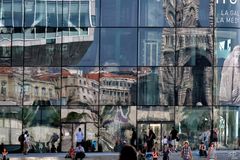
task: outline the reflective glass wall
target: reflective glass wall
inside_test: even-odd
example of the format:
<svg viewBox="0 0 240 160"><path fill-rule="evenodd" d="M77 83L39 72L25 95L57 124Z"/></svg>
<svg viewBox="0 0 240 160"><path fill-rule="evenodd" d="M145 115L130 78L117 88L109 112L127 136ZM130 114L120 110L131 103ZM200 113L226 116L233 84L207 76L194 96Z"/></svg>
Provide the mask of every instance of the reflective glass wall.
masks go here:
<svg viewBox="0 0 240 160"><path fill-rule="evenodd" d="M53 145L60 151L67 151L71 145L75 145L76 141L75 135L80 127L84 135L85 149L90 152L97 151L119 151L123 143L129 143L134 145L138 148L144 144L144 134L148 135L149 129L153 129L156 134L155 142L160 146L164 136L168 136L173 126L177 129L180 137L179 145L180 149L183 141L188 140L193 149L197 149L198 144L203 141L207 144L211 142L215 134L218 142L217 149L239 149L240 126L239 121L240 96L239 85L240 24L238 11L240 7L238 1L211 0L83 0L0 0L0 127L0 143L19 146L18 137L25 130L29 131L33 147L31 152L49 152ZM41 136L37 135L41 131Z"/></svg>

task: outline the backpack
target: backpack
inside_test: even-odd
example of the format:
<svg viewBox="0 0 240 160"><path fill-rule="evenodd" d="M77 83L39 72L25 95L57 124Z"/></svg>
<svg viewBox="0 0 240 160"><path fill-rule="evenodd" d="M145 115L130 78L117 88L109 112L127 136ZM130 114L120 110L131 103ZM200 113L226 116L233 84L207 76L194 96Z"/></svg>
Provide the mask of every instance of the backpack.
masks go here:
<svg viewBox="0 0 240 160"><path fill-rule="evenodd" d="M23 142L24 140L24 134L21 134L18 138L19 143L20 142Z"/></svg>
<svg viewBox="0 0 240 160"><path fill-rule="evenodd" d="M155 133L153 133L152 138L152 139L156 139L156 137Z"/></svg>

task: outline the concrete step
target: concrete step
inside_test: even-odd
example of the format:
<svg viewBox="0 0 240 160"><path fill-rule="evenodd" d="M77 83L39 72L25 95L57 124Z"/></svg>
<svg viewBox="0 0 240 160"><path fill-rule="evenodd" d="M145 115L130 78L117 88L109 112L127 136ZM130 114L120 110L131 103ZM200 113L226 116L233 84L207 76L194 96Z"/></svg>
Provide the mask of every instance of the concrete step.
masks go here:
<svg viewBox="0 0 240 160"><path fill-rule="evenodd" d="M26 155L20 154L10 154L9 156L10 160L69 160L71 159L64 158L66 154L67 153L31 153ZM86 156L87 157L83 159L85 160L117 160L119 156L119 154L117 153L87 153Z"/></svg>
<svg viewBox="0 0 240 160"><path fill-rule="evenodd" d="M27 155L19 154L9 154L10 160L68 160L65 158L66 153L31 153ZM86 158L83 159L85 160L118 160L119 158L119 153L86 153ZM235 151L231 150L232 151L217 151L217 159L220 160L240 160L240 150ZM170 156L170 160L182 160L180 156L180 152L175 153L174 151L174 153L170 153L169 158ZM193 159L196 160L204 160L207 158L201 157L199 157L197 151L194 151L193 154ZM162 156L160 156L159 159L160 160L162 159Z"/></svg>

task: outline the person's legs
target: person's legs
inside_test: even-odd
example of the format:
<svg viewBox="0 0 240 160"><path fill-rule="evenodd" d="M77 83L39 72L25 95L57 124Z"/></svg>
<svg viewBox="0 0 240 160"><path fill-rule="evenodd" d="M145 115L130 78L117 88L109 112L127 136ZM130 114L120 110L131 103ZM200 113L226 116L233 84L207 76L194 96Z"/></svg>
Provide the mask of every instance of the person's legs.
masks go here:
<svg viewBox="0 0 240 160"><path fill-rule="evenodd" d="M173 148L172 147L173 151L176 149L176 139L173 139L172 142L172 146Z"/></svg>
<svg viewBox="0 0 240 160"><path fill-rule="evenodd" d="M204 156L207 157L207 151L204 151Z"/></svg>

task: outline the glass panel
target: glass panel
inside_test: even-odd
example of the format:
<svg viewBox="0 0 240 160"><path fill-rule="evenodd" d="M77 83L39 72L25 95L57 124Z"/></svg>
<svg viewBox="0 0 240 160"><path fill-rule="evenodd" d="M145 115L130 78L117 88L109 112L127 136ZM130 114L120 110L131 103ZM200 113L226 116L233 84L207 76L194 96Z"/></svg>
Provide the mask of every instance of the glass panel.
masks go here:
<svg viewBox="0 0 240 160"><path fill-rule="evenodd" d="M78 65L81 66L99 66L99 29L95 28L93 29L89 29L89 38L91 34L92 36L93 34L92 42L88 49L87 46L88 45L85 45L86 49L87 49L85 53L83 53L83 55Z"/></svg>
<svg viewBox="0 0 240 160"><path fill-rule="evenodd" d="M199 143L199 142L203 141L207 147L210 142L210 137L212 121L212 110L207 107L176 107L176 115L175 122L176 126L175 127L177 131L178 129L180 141L179 142L179 147L181 147L181 143L182 145L185 140L189 140L190 146L193 150L198 149Z"/></svg>
<svg viewBox="0 0 240 160"><path fill-rule="evenodd" d="M213 64L213 30L208 28L194 29L180 28L182 29L177 29L177 33L176 56L177 65L180 66L212 66Z"/></svg>
<svg viewBox="0 0 240 160"><path fill-rule="evenodd" d="M84 28L66 28L63 32L62 56L62 60L63 66L97 66L99 63L99 48L98 50L99 44L99 31L98 29L92 28L82 27Z"/></svg>
<svg viewBox="0 0 240 160"><path fill-rule="evenodd" d="M133 28L104 28L102 29L101 30L101 41L100 39L101 44L100 57L100 61L101 65L106 66L136 66L137 64L137 30Z"/></svg>
<svg viewBox="0 0 240 160"><path fill-rule="evenodd" d="M13 0L13 18L14 16L13 24L14 22L13 26L16 27L22 27L24 22L24 9L23 4L24 6L24 1L22 0Z"/></svg>
<svg viewBox="0 0 240 160"><path fill-rule="evenodd" d="M63 3L63 26L66 27L85 27L90 26L90 18L89 11L90 13L89 6L89 2L87 1L79 1L81 0L75 1L66 1L64 0ZM93 9L95 9L94 7Z"/></svg>
<svg viewBox="0 0 240 160"><path fill-rule="evenodd" d="M240 34L240 30L231 28L232 29L223 28L220 28L216 29L215 34L216 39L215 40L215 52L216 62L218 62L214 65L219 66L225 66L223 67L232 66L240 66L239 62L237 61L235 56L238 54L239 50Z"/></svg>
<svg viewBox="0 0 240 160"><path fill-rule="evenodd" d="M62 124L61 133L61 150L64 152L68 152L71 146L73 145L75 148L75 144L73 144L73 133L72 124Z"/></svg>
<svg viewBox="0 0 240 160"><path fill-rule="evenodd" d="M155 26L162 27L166 27L170 26L173 27L175 23L175 1L154 0L153 0L140 0L140 8L139 6L140 12L139 18L140 20L140 26L152 26L157 27ZM168 14L169 15L165 16L167 11L166 10L166 6L168 6Z"/></svg>
<svg viewBox="0 0 240 160"><path fill-rule="evenodd" d="M1 11L2 9L1 13L2 11L1 15L2 13L1 17L1 20L4 26L9 27L13 26L12 21L12 1L10 0L2 0L2 6Z"/></svg>
<svg viewBox="0 0 240 160"><path fill-rule="evenodd" d="M94 26L98 27L100 24L100 0L94 0L96 1L91 1L91 7L90 5L91 9L90 7L92 13L91 14L91 20L92 26Z"/></svg>
<svg viewBox="0 0 240 160"><path fill-rule="evenodd" d="M73 147L74 145L77 146L77 139L76 134L79 130L80 127L81 129L81 130L84 136L84 141L86 141L86 127L85 129L86 125L87 124L83 124L73 123ZM70 149L70 146L69 147Z"/></svg>
<svg viewBox="0 0 240 160"><path fill-rule="evenodd" d="M213 78L213 68L211 67L206 67L197 66L193 67L178 67L176 71L176 77L178 77L176 80L176 86L175 90L178 100L176 100L177 104L186 106L187 105L208 106L212 105L212 98L213 90L212 92Z"/></svg>
<svg viewBox="0 0 240 160"><path fill-rule="evenodd" d="M215 100L215 104L218 105L226 105L239 106L240 102L239 83L240 79L239 72L239 68L238 66L236 67L216 67L215 70L215 81L214 90L215 96L214 94Z"/></svg>
<svg viewBox="0 0 240 160"><path fill-rule="evenodd" d="M31 27L39 26L40 27L46 27L48 22L48 18L47 20L48 16L47 11L48 8L47 1L35 1L33 5L34 11L33 10L34 14L34 21L32 25L31 23ZM51 9L55 9L54 8L52 5L51 7L49 6ZM25 13L26 15L26 10Z"/></svg>
<svg viewBox="0 0 240 160"><path fill-rule="evenodd" d="M12 34L12 66L23 66L23 62L24 48L24 34L22 32L18 33L15 29L15 33Z"/></svg>
<svg viewBox="0 0 240 160"><path fill-rule="evenodd" d="M90 26L90 21L89 21L91 17L90 18L89 11L90 13L89 2L87 1L80 1L79 5L80 9L79 21L80 25L77 26L85 27ZM95 10L95 8L91 8L91 10Z"/></svg>
<svg viewBox="0 0 240 160"><path fill-rule="evenodd" d="M168 123L162 123L161 126L161 130L162 128L161 133L160 143L162 144L160 144L162 151L164 149L163 146L164 144L163 139L168 139L171 134L170 134L173 129L172 127L174 126L174 123L172 122ZM179 148L176 149L179 150Z"/></svg>
<svg viewBox="0 0 240 160"><path fill-rule="evenodd" d="M62 25L62 2L60 1L47 1L47 26L50 27L61 27Z"/></svg>
<svg viewBox="0 0 240 160"><path fill-rule="evenodd" d="M72 144L75 149L77 143L76 140L76 135L79 130L80 127L84 136L84 140L82 143L83 146L85 150L85 152L94 152L97 146L97 138L98 132L97 123L71 123L69 124L62 124L62 133L61 131L62 137L62 151L68 152Z"/></svg>
<svg viewBox="0 0 240 160"><path fill-rule="evenodd" d="M174 119L174 107L156 106L138 106L137 115L137 120L142 122L151 121L173 121Z"/></svg>
<svg viewBox="0 0 240 160"><path fill-rule="evenodd" d="M175 103L174 91L175 71L175 67L142 67L138 69L138 105L174 105Z"/></svg>
<svg viewBox="0 0 240 160"><path fill-rule="evenodd" d="M35 18L34 13L35 7L34 0L27 0L29 1L24 1L25 4L24 5L25 9L24 20L25 27L31 27L34 21L34 16ZM42 7L42 5L38 4L40 5L39 8L40 9L44 11ZM38 15L39 15L39 11L38 10ZM39 17L41 16L37 16Z"/></svg>
<svg viewBox="0 0 240 160"><path fill-rule="evenodd" d="M141 150L148 149L145 151L149 152L152 151L153 146L158 153L159 150L159 146L160 146L159 142L161 134L161 124L159 123L153 124L155 123L141 123L137 125L138 133L138 148ZM149 138L151 136L150 134L150 130L152 130L156 137L152 140L154 141L150 141ZM147 144L147 148L145 148L144 144ZM156 147L158 148L155 148Z"/></svg>
<svg viewBox="0 0 240 160"><path fill-rule="evenodd" d="M24 70L24 84L25 88L24 97L24 105L32 105L34 104L39 105L37 104L44 105L60 105L60 98L61 92L60 88L61 82L61 74L60 76L61 71L60 68L50 67L25 67Z"/></svg>
<svg viewBox="0 0 240 160"><path fill-rule="evenodd" d="M24 62L25 66L60 66L61 64L61 34L57 36L55 32L54 34L50 33L44 34L46 30L41 31L37 28L31 28L25 31L25 45ZM45 37L47 36L48 38Z"/></svg>
<svg viewBox="0 0 240 160"><path fill-rule="evenodd" d="M81 8L81 2L79 1L70 1L69 8L70 6L70 21L72 26L69 27L78 26L80 26L79 23L80 25L79 20L80 20L79 15L80 17L79 11L81 11L80 6Z"/></svg>
<svg viewBox="0 0 240 160"><path fill-rule="evenodd" d="M170 136L171 131L174 124L173 122L163 123L159 122L153 123L149 123L146 121L147 122L139 123L138 124L138 148L144 150L144 149L146 146L144 148L144 143L147 144L147 149L149 151L153 149L151 148L155 148L156 151L160 151L161 148L162 150L162 144L164 138L168 138L168 136ZM153 142L154 142L153 144L149 143L148 139L149 135L150 129L152 130L156 137Z"/></svg>
<svg viewBox="0 0 240 160"><path fill-rule="evenodd" d="M23 69L19 67L0 67L0 105L4 105L2 106L9 105L22 105L23 91Z"/></svg>
<svg viewBox="0 0 240 160"><path fill-rule="evenodd" d="M177 0L176 15L177 26L180 27L205 27L212 26L213 24L213 8L215 1L210 0L198 1L193 0L183 1Z"/></svg>
<svg viewBox="0 0 240 160"><path fill-rule="evenodd" d="M220 106L214 108L214 114L215 118L214 121L213 140L215 139L217 142L217 148L220 149L231 149L236 150L234 149L239 149L239 145L240 127L240 123L239 125L240 119L240 115L239 117L240 111L240 107L234 107Z"/></svg>
<svg viewBox="0 0 240 160"><path fill-rule="evenodd" d="M65 103L62 104L65 105L98 105L99 81L99 72L94 70L96 69L92 67L87 67L71 68L67 67L69 68L62 68L62 98L64 98Z"/></svg>
<svg viewBox="0 0 240 160"><path fill-rule="evenodd" d="M19 144L18 138L22 131L22 117L21 108L19 107L12 107L8 106L10 107L0 107L0 131L1 143L3 143L6 145L14 145Z"/></svg>
<svg viewBox="0 0 240 160"><path fill-rule="evenodd" d="M106 67L101 69L100 76L100 104L103 105L132 105L136 104L136 78L137 80L136 73L136 68L126 67Z"/></svg>
<svg viewBox="0 0 240 160"><path fill-rule="evenodd" d="M101 26L136 26L137 24L137 0L120 0L122 1L116 0L101 0Z"/></svg>
<svg viewBox="0 0 240 160"><path fill-rule="evenodd" d="M11 66L11 48L12 50L11 46L12 46L11 44L12 38L10 33L2 34L0 32L0 43L1 41L0 46L0 66Z"/></svg>
<svg viewBox="0 0 240 160"><path fill-rule="evenodd" d="M87 107L81 106L62 106L61 113L61 122L97 122L98 120L98 107L96 106L85 106Z"/></svg>
<svg viewBox="0 0 240 160"><path fill-rule="evenodd" d="M240 4L238 0L216 0L216 9L215 14L216 18L215 22L215 26L220 27L227 27L232 28L236 27L238 28L240 27L240 23L239 12Z"/></svg>
<svg viewBox="0 0 240 160"><path fill-rule="evenodd" d="M124 142L129 143L131 138L132 128L136 128L136 107L134 106L103 106L100 108L99 119L99 126L100 124L99 133L100 134L99 141L99 145L101 145L103 149L103 151L119 151L119 150Z"/></svg>
<svg viewBox="0 0 240 160"><path fill-rule="evenodd" d="M155 66L166 65L170 66L175 64L175 59L174 46L175 40L174 34L174 30L169 30L169 33L166 33L166 30L158 29L152 29L142 28L140 29L139 30L139 38L138 43L139 41L138 61L138 65L145 66ZM166 36L162 36L165 35L172 38L169 38L172 44L169 44L172 46L170 50L166 47L162 47L166 42L165 43Z"/></svg>
<svg viewBox="0 0 240 160"><path fill-rule="evenodd" d="M96 151L96 150L98 147L98 123L86 123L86 146L89 146L85 148L87 148L87 151L92 152Z"/></svg>
<svg viewBox="0 0 240 160"><path fill-rule="evenodd" d="M57 149L57 146L59 146L60 136L59 123L60 125L60 109L59 107L51 106L46 106L37 105L33 106L24 106L23 111L23 128L29 132L30 137L30 141L34 149L35 147L35 152L40 152L44 150L48 151L47 148L53 148L53 144ZM43 147L40 151L38 146L41 144L40 143L45 145ZM46 143L47 146L45 146Z"/></svg>

